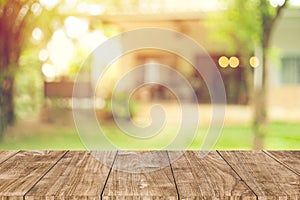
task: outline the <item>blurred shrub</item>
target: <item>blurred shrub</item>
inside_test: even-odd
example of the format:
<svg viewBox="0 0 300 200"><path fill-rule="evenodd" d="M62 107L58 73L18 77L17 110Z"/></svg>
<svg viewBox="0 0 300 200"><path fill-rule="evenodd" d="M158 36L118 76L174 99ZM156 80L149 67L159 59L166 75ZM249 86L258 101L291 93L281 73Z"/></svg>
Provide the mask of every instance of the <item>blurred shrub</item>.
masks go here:
<svg viewBox="0 0 300 200"><path fill-rule="evenodd" d="M137 101L132 98L129 101L128 106L126 103L127 99L127 95L122 93L117 93L119 94L114 94L114 99L113 101L114 109L116 112L114 113L115 117L117 117L126 119L130 120L128 119L135 117L138 111L139 106L138 105ZM105 100L105 104L103 108L101 109L97 109L96 111L98 119L111 119L113 118L112 101L112 97L109 97L109 98ZM129 116L127 116L127 109L129 109Z"/></svg>
<svg viewBox="0 0 300 200"><path fill-rule="evenodd" d="M20 58L19 63L19 69L15 73L15 109L17 117L22 119L37 116L43 103L43 80L40 68L41 64L38 58L38 52L34 50L30 49L23 52Z"/></svg>

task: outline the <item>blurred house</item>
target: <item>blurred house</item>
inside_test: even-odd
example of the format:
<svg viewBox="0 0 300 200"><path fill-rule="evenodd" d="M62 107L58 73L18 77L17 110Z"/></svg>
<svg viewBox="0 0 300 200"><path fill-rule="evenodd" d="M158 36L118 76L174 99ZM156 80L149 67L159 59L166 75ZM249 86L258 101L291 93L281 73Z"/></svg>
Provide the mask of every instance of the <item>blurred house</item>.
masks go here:
<svg viewBox="0 0 300 200"><path fill-rule="evenodd" d="M132 30L137 28L152 27L166 28L174 30L189 36L205 48L218 67L224 81L227 97L228 104L248 104L248 97L246 91L245 79L243 71L248 64L242 63L238 55L230 55L225 46L221 44L216 43L209 38L209 33L205 25L205 19L209 10L195 11L187 9L182 11L177 12L167 11L159 13L155 12L126 12L115 14L98 16L105 24L114 24L120 27L120 31L125 31ZM274 31L271 44L272 48L271 52L276 52L268 62L270 71L269 80L270 91L268 95L269 105L275 107L294 108L300 106L300 15L299 8L290 8L285 9L277 23ZM191 66L183 61L177 56L169 53L156 51L140 51L126 56L121 64L129 66L136 66L146 63L150 61L165 64L175 68L179 71L184 73L188 71L189 80L197 79L201 82L195 84L191 81L198 96L200 103L209 103L210 99L206 86L200 76L191 72ZM194 55L194 61L193 65L197 66L200 62L205 62L205 56L201 55ZM224 67L221 59L225 56L228 58L235 58L235 63L227 63ZM148 77L147 72L145 72L144 77Z"/></svg>
<svg viewBox="0 0 300 200"><path fill-rule="evenodd" d="M245 75L244 71L246 67L251 67L253 71L257 70L249 57L249 63L243 63L238 55L231 55L225 45L215 42L209 37L210 33L205 25L205 21L208 14L216 10L220 11L225 8L218 1L192 0L187 4L183 1L176 1L176 4L170 4L167 0L160 2L151 2L141 1L137 4L127 4L120 1L119 7L107 8L107 12L94 16L88 16L87 18L93 20L98 20L105 25L112 25L117 26L120 32L132 30L137 28L154 27L171 29L184 34L190 37L204 47L218 68L224 81L228 104L246 105L248 102L248 95L246 91ZM269 68L269 91L268 98L271 114L276 119L281 119L280 117L295 119L300 119L300 111L294 108L300 107L300 15L299 8L286 8L282 14L276 25L271 42L273 55L268 62ZM193 63L189 63L179 56L171 53L157 50L141 50L125 55L119 59L118 64L124 72L128 71L134 67L148 63L158 63L167 65L174 68L188 78L198 97L200 103L210 103L210 96L205 83L200 75L193 69L192 65L197 66L206 62L206 55L202 55L194 54ZM148 95L155 94L149 98L170 99L174 98L167 89L160 86L155 86L147 89L148 91L141 90L136 93L137 98L142 98ZM168 80L169 76L156 70L145 70L142 75L132 77L131 81L151 80L157 77ZM174 85L176 88L176 81L170 80ZM183 90L181 95L188 95ZM122 49L122 44L120 41L120 46Z"/></svg>
<svg viewBox="0 0 300 200"><path fill-rule="evenodd" d="M300 36L300 9L298 8L284 10L281 17L278 21L272 39L272 46L277 49L277 55L269 62L270 66L270 84L269 105L273 107L283 107L289 110L291 112L286 116L292 115L293 112L297 111L300 106ZM296 114L300 116L300 112Z"/></svg>
<svg viewBox="0 0 300 200"><path fill-rule="evenodd" d="M219 68L225 85L227 96L227 102L231 104L247 104L248 100L243 74L243 65L237 55L232 55L228 54L224 45L216 43L209 39L209 33L206 27L205 22L207 11L201 11L186 10L188 11L171 12L167 11L160 13L126 13L98 16L106 24L113 24L119 26L121 32L137 29L138 28L153 27L170 29L186 35L193 39L203 47L207 52L207 54L200 54L194 53L193 63L189 63L179 56L171 53L157 50L143 50L131 53L122 57L120 60L122 64L121 65L126 68L126 66L130 68L151 62L163 64L174 68L184 75L189 80L197 95L200 103L210 103L210 95L202 77L193 68L193 66L205 65L205 63L209 63L208 59L212 59L217 67ZM219 59L225 56L232 59L234 63L228 63L228 66L220 66ZM168 94L164 95L166 88L155 87L162 93L158 96L161 98L167 98ZM146 70L144 74L144 79L150 76ZM170 77L159 77L163 79L167 79ZM175 33L174 37L179 37ZM136 79L141 79L139 75ZM176 84L176 79L172 83ZM152 76L158 76L158 74L156 75L152 74ZM158 72L150 72L153 73L160 73ZM184 91L181 92L184 96ZM207 57L209 53L210 58ZM135 81L133 77L132 81Z"/></svg>

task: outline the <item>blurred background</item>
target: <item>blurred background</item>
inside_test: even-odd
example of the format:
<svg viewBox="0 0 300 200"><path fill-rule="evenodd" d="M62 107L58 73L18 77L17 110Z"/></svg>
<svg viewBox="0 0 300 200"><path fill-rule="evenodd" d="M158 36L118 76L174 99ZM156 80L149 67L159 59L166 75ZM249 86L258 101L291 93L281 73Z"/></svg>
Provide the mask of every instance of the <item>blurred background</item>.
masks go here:
<svg viewBox="0 0 300 200"><path fill-rule="evenodd" d="M222 133L214 148L219 149L300 149L300 0L190 0L186 1L176 0L24 0L1 0L0 5L0 149L85 149L76 130L72 114L72 95L75 78L82 65L93 50L106 40L126 31L147 27L167 28L188 36L203 46L217 67L224 81L227 101L224 126ZM210 95L203 78L193 67L203 65L208 62L205 55L195 54L192 63L175 54L160 50L147 50L135 51L125 55L110 65L93 92L86 81L81 83L85 94L73 101L77 108L84 109L93 95L97 96L95 111L99 122L107 137L122 149L159 149L161 145L167 143L180 125L181 119L180 107L175 95L167 88L159 85L149 85L137 89L132 96L130 102L130 115L137 124L149 124L149 110L153 104L162 105L166 111L167 123L160 137L150 140L142 145L123 134L115 124L112 115L110 103L114 86L123 74L142 64L160 63L170 66L187 78L193 88L198 99L195 109L199 109L200 119L199 133L189 148L199 150L203 140L203 133L208 129L212 115ZM158 77L170 80L174 87L178 87L175 80L157 70L145 70L139 77L132 77L132 83L140 79L153 80ZM178 95L185 97L189 95L183 89ZM123 107L118 114L122 115ZM121 40L118 48L122 48Z"/></svg>

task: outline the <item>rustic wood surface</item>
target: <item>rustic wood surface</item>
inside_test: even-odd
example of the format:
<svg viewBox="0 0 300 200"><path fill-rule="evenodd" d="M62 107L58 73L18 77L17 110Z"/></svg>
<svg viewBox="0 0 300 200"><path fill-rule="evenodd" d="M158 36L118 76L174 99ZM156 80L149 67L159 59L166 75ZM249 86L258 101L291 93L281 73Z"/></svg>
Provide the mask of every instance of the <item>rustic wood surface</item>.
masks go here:
<svg viewBox="0 0 300 200"><path fill-rule="evenodd" d="M103 199L111 199L116 196L119 199L127 199L131 197L135 198L142 197L148 199L152 198L157 199L177 199L178 194L177 193L175 183L173 178L171 169L169 166L169 161L168 157L167 152L154 151L152 152L144 151L146 152L120 152L117 156L113 169L114 169L110 175L103 195ZM160 170L160 166L168 166L161 169Z"/></svg>
<svg viewBox="0 0 300 200"><path fill-rule="evenodd" d="M280 198L285 199L300 199L300 177L292 171L262 151L259 152L255 151L233 151L231 152L219 152L223 157L233 169L241 178L253 191L258 197L260 199L264 198L269 199L276 199Z"/></svg>
<svg viewBox="0 0 300 200"><path fill-rule="evenodd" d="M299 175L300 175L300 151L280 151L268 151L270 152L265 152L270 155L275 159L282 164L286 166L293 171Z"/></svg>
<svg viewBox="0 0 300 200"><path fill-rule="evenodd" d="M247 199L256 199L256 196L222 158L217 152L210 152L202 158L201 152L187 152L181 157L173 163L171 164L174 172L174 176L177 184L179 195L183 198L193 199L196 198L214 199L218 198L225 199L230 197L235 198L243 197L247 197ZM171 158L177 152L169 152Z"/></svg>
<svg viewBox="0 0 300 200"><path fill-rule="evenodd" d="M66 152L60 151L30 151L32 152L21 151L8 159L4 162L0 164L0 195L2 199L8 199L9 197L13 197L13 199L22 199L29 190L47 174L52 167L58 162L65 153Z"/></svg>
<svg viewBox="0 0 300 200"><path fill-rule="evenodd" d="M105 151L99 152L77 151L0 151L0 200L28 200L38 199L42 200L67 199L83 199L87 200L94 199L296 199L300 199L300 151L218 151L204 152L196 151L178 152L172 151L168 152L162 151Z"/></svg>
<svg viewBox="0 0 300 200"><path fill-rule="evenodd" d="M4 162L5 161L17 153L19 151L0 151L0 163Z"/></svg>
<svg viewBox="0 0 300 200"><path fill-rule="evenodd" d="M61 199L65 198L72 199L96 199L100 196L102 191L103 191L106 180L111 167L104 165L95 158L90 152L80 151L71 151L66 154L53 168L50 172L45 175L43 179L36 184L26 195L25 199L34 199L38 196L44 196L38 199L47 199L53 197ZM108 155L111 161L114 158L116 153L107 152L103 152L102 155Z"/></svg>

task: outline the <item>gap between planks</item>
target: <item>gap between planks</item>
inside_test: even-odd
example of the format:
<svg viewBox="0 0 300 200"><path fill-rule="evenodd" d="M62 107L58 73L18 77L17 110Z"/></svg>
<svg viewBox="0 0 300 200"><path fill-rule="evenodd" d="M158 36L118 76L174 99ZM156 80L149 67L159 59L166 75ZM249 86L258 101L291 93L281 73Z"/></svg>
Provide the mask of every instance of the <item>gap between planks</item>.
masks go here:
<svg viewBox="0 0 300 200"><path fill-rule="evenodd" d="M61 162L59 161L63 159L62 158L70 151L66 151L53 165L50 169L49 167L49 170L44 173L36 182L24 195L23 198L23 200L25 200L26 195L33 189L31 188L34 188L36 184L37 184L51 171L55 166L58 162Z"/></svg>
<svg viewBox="0 0 300 200"><path fill-rule="evenodd" d="M276 161L284 166L288 169L295 173L296 174L300 176L300 151L293 151L296 153L292 155L295 155L297 152L298 154L298 156L295 160L294 158L292 163L291 160L291 155L289 155L291 151L287 152L288 151L283 152L285 153L285 155L281 155L282 151L267 151L263 150L264 153L272 158Z"/></svg>
<svg viewBox="0 0 300 200"><path fill-rule="evenodd" d="M284 152L246 151L212 151L210 158L202 158L192 157L198 153L194 151L186 151L184 154L186 161L191 162L191 166L186 168L192 172L190 173L199 173L204 170L205 173L202 172L205 179L202 180L210 179L214 180L218 174L214 175L213 170L220 173L223 177L227 177L229 172L233 177L235 176L246 185L249 190L255 195L255 199L276 197L299 198L300 189L297 191L297 186L299 187L299 174L297 174L297 166L299 165L299 161L285 163L285 161L294 156L292 155L300 156L299 152ZM166 163L168 163L167 176L172 179L170 183L164 182L164 184L169 184L169 190L172 182L173 182L173 188L172 192L177 194L176 198L180 199L184 197L181 192L183 187L181 178L180 163L179 163L171 159L172 151L167 151L165 159ZM103 189L99 188L100 192L98 198L102 198L106 196L105 191L109 183L109 187L115 187L113 177L118 178L118 174L115 173L114 166L128 163L135 155L126 155L128 151L126 152L118 152L114 155L112 163L109 169L105 174L105 179ZM66 156L69 152L64 152L59 159L52 158L55 163L49 162L52 166L42 174L38 175L35 175L39 180L31 183L33 184L24 195L22 199L25 199L28 194L42 182L46 185L45 178L51 175L51 173L55 175L54 168L60 168L59 164ZM0 164L4 164L19 154L26 156L30 156L30 152L12 152L14 153L9 153L1 159L1 153L0 156ZM262 163L262 176L266 176L267 179L263 179L255 173L251 175L253 169L260 169L257 165L258 163ZM282 180L277 183L272 181L272 177L267 174L273 172L276 168L278 172L276 180ZM133 197L142 196L143 194L128 193L128 196ZM76 163L81 161L80 156L75 158L69 157ZM289 178L285 184L284 174L286 174ZM150 175L145 175L150 181L154 179ZM277 188L281 190L277 192L272 192L272 189ZM78 167L77 171L79 174L84 170ZM200 193L194 198L203 198ZM279 156L279 155L289 154L289 157ZM293 180L296 185L289 185ZM197 168L193 168L193 163L199 167ZM200 183L196 183L195 187L199 187ZM123 182L124 187L130 186ZM218 162L214 161L219 156ZM91 174L89 170L86 174L87 175ZM230 168L230 170L224 170L224 168ZM126 177L125 175L121 173L121 176ZM72 150L72 154L77 155ZM39 162L39 158L34 160ZM221 163L221 167L216 165ZM112 194L115 198L119 198L113 194ZM133 181L136 179L132 179L133 183L137 184ZM190 154L190 158L186 154ZM269 182L265 183L264 180ZM116 162L118 158L118 164Z"/></svg>
<svg viewBox="0 0 300 200"><path fill-rule="evenodd" d="M222 155L218 149L217 152L220 156L227 164L234 172L240 179L243 183L244 181L244 184L249 188L247 189L251 190L256 197L257 200L258 198L257 194L255 194L255 192L253 190L243 179L237 172L230 164Z"/></svg>
<svg viewBox="0 0 300 200"><path fill-rule="evenodd" d="M106 179L104 185L103 189L102 190L100 195L100 199L102 200L104 191L106 187L109 177L113 168L113 166L114 164L119 151L116 151L116 155L115 155L111 166Z"/></svg>

